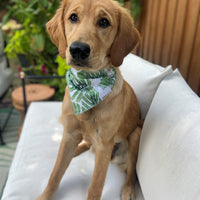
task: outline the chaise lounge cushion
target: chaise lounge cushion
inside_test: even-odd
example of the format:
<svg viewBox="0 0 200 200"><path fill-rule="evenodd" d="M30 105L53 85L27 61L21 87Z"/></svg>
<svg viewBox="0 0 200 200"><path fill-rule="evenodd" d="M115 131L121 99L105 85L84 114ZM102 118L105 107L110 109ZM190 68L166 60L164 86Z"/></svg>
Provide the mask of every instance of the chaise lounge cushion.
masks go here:
<svg viewBox="0 0 200 200"><path fill-rule="evenodd" d="M62 135L63 127L57 122L61 112L61 102L50 102L48 103L38 102L36 103L32 103L28 111L21 136L13 162L9 173L9 177L3 195L2 200L34 200L44 189L47 183L55 162ZM87 192L91 179L94 167L94 154L88 151L73 159L62 180L59 188L54 197L55 200L85 200L87 196ZM102 196L103 196L102 200L120 200L120 191L125 179L125 174L114 164L110 163ZM137 183L137 200L143 200L142 194L139 186Z"/></svg>

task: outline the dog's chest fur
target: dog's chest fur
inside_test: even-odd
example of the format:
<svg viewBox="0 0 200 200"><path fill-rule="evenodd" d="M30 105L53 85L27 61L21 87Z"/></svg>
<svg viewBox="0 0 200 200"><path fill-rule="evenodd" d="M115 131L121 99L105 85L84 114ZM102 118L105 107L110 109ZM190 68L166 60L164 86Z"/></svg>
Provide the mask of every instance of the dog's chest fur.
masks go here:
<svg viewBox="0 0 200 200"><path fill-rule="evenodd" d="M82 133L84 140L90 143L91 145L91 151L94 152L96 151L96 148L101 148L101 144L104 144L110 140L113 136L114 134L115 144L112 153L111 157L111 161L116 164L124 171L125 171L127 167L128 151L128 142L126 138L126 136L119 132L120 124L117 125L119 126L111 126L112 123L115 123L115 119L112 115L109 119L103 120L98 118L100 117L98 116L93 115L89 117L88 114L90 113L82 115L80 122L81 124ZM92 120L83 120L83 118L89 118L92 117ZM109 128L112 127L111 129Z"/></svg>
<svg viewBox="0 0 200 200"><path fill-rule="evenodd" d="M95 146L108 141L118 132L118 127L116 126L112 126L112 123L114 123L115 118L113 117L112 112L108 114L108 110L107 105L104 105L104 101L97 106L89 111L78 116L77 117L80 123L81 131L84 139Z"/></svg>

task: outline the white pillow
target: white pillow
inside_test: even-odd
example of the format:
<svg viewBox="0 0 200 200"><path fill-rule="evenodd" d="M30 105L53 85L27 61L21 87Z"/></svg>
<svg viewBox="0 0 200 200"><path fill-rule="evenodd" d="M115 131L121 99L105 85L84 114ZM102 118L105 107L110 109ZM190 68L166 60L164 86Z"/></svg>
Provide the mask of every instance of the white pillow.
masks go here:
<svg viewBox="0 0 200 200"><path fill-rule="evenodd" d="M144 119L149 108L155 93L161 81L168 75L172 73L172 69L171 66L164 68L158 65L153 64L139 57L132 54L128 54L130 55L126 56L122 65L120 68L122 75L124 78L131 86L134 90L139 102L141 114L141 118Z"/></svg>
<svg viewBox="0 0 200 200"><path fill-rule="evenodd" d="M200 199L200 98L191 90L178 71L176 70L173 74L165 78L161 83L156 93L148 113L146 117L142 133L141 138L137 167L137 173L144 196L145 200L195 200Z"/></svg>

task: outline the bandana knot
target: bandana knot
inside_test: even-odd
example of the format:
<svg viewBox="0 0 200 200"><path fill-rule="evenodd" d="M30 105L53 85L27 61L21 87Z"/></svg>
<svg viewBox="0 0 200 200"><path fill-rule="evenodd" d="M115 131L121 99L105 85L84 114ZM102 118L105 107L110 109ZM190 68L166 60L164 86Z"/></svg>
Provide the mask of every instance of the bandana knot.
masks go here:
<svg viewBox="0 0 200 200"><path fill-rule="evenodd" d="M67 84L69 89L70 97L74 110L76 115L78 115L89 110L97 105L110 93L114 86L116 79L116 69L113 67L109 67L111 68L102 69L96 72L90 72L83 70L77 70L73 68L71 68L67 71L66 78Z"/></svg>

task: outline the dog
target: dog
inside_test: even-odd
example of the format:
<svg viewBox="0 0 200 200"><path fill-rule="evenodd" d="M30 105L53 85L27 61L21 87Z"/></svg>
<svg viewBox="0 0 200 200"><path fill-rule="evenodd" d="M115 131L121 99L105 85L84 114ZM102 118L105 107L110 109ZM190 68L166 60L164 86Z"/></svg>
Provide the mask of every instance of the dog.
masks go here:
<svg viewBox="0 0 200 200"><path fill-rule="evenodd" d="M68 75L69 82L65 92L62 107L62 113L60 120L64 128L63 134L56 162L47 186L43 193L36 200L51 200L58 187L62 177L70 163L73 157L90 148L95 152L95 166L90 186L88 190L88 195L87 200L100 200L110 160L120 165L121 168L126 171L127 176L121 192L121 196L122 200L131 200L135 199L134 187L136 176L136 165L141 129L138 125L140 120L139 104L133 90L122 77L118 67L122 64L124 57L134 49L140 40L140 35L134 25L132 18L126 9L121 7L118 3L112 0L63 0L54 17L47 23L46 27L52 41L57 47L62 58L66 58L67 64L71 66L71 71ZM86 99L87 105L78 105L71 100L77 95L79 95L79 104L85 96L91 96L90 100ZM94 91L93 82L100 84L100 92ZM102 91L105 92L107 92L102 101L98 102ZM93 107L84 110L90 103L94 103ZM88 81L91 85L83 89ZM79 88L76 94L72 89ZM112 84L108 86L102 82ZM86 80L86 77L95 78ZM81 80L75 78L85 77Z"/></svg>

